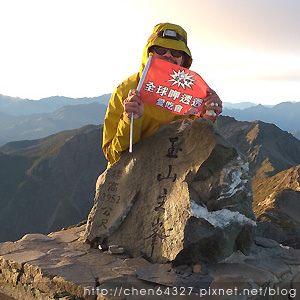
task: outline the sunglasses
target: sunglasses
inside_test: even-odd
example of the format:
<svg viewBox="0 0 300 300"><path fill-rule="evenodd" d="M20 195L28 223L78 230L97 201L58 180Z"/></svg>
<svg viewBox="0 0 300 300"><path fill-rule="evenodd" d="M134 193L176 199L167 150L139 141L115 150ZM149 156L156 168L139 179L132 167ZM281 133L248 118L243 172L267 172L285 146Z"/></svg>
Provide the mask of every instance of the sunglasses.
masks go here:
<svg viewBox="0 0 300 300"><path fill-rule="evenodd" d="M184 52L183 51L167 48L166 48L159 46L155 46L157 45L153 46L153 50L158 54L161 55L165 55L169 49L170 51L172 56L176 58L182 57L184 54Z"/></svg>

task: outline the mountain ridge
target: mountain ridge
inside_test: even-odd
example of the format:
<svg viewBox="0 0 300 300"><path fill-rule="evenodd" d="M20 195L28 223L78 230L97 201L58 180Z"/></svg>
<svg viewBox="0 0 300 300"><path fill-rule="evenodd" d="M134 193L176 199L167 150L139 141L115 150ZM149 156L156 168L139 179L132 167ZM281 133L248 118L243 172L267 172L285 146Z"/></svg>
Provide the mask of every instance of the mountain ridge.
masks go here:
<svg viewBox="0 0 300 300"><path fill-rule="evenodd" d="M91 124L98 125L103 123L107 107L105 105L93 102L94 103L85 104L69 105L62 107L51 113L34 114L26 116L9 116L0 120L0 146L14 139L14 141L21 140L29 140L42 138L61 131L74 129L86 125Z"/></svg>
<svg viewBox="0 0 300 300"><path fill-rule="evenodd" d="M300 131L300 121L299 117L300 111L300 102L283 102L271 107L267 107L262 105L258 105L249 107L242 110L238 109L232 109L224 108L222 115L225 116L230 116L240 121L247 121L251 122L257 120L272 124L273 123L282 129L291 132L296 131Z"/></svg>
<svg viewBox="0 0 300 300"><path fill-rule="evenodd" d="M95 184L98 177L105 169L107 162L101 150L102 134L102 126L89 125L75 130L65 131L37 141L13 142L0 148L0 204L2 208L0 212L0 241L19 239L23 234L36 232L47 233L79 222L86 218L92 206ZM14 219L14 227L9 226Z"/></svg>
<svg viewBox="0 0 300 300"><path fill-rule="evenodd" d="M68 105L89 104L95 102L107 106L110 98L111 94L105 94L97 97L93 97L89 98L88 97L80 98L74 98L62 96L53 96L36 100L24 99L16 97L5 96L0 94L0 112L8 114L15 116L26 115L41 113L48 113L56 111L64 106Z"/></svg>
<svg viewBox="0 0 300 300"><path fill-rule="evenodd" d="M300 141L291 134L286 131L284 131L275 125L259 121L247 122L249 121L237 121L235 118L226 116L220 116L218 120L218 126L227 139L245 154L249 158L251 171L253 176L262 168L266 168L268 169L262 172L269 177L281 171L300 164Z"/></svg>

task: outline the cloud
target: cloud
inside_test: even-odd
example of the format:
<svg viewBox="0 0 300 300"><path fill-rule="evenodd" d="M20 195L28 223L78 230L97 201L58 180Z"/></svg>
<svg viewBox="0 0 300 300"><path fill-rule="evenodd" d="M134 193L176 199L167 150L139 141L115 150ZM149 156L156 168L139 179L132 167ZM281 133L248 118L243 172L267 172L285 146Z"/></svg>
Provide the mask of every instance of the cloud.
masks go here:
<svg viewBox="0 0 300 300"><path fill-rule="evenodd" d="M246 0L242 1L238 0L215 0L203 4L202 1L194 1L194 5L199 8L191 10L191 24L196 27L199 34L205 32L206 41L212 44L225 45L230 45L244 49L250 49L263 52L295 54L300 52L299 34L300 22L300 1L296 0L263 0ZM203 12L197 20L195 16L199 14L199 10Z"/></svg>

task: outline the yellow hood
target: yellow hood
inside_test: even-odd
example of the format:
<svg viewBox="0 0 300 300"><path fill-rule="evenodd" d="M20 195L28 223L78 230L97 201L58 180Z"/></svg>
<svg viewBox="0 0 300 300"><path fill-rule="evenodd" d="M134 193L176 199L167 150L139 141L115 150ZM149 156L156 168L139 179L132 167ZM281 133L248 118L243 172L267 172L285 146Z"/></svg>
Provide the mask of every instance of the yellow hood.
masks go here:
<svg viewBox="0 0 300 300"><path fill-rule="evenodd" d="M162 47L174 49L184 51L186 54L184 65L184 67L189 68L192 63L192 56L190 51L187 45L184 41L175 39L158 36L158 33L162 32L167 29L175 31L182 37L183 37L187 43L187 33L183 28L178 25L169 23L160 23L154 27L154 29L151 35L148 40L143 52L141 68L140 69L140 77L142 74L149 56L149 48L154 45L157 45Z"/></svg>

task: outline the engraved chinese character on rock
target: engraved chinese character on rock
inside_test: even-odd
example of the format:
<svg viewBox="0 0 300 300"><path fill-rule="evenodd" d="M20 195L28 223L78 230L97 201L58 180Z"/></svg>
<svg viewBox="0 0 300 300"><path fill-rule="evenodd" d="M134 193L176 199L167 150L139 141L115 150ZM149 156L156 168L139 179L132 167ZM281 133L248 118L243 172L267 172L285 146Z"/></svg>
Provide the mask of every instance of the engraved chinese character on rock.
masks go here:
<svg viewBox="0 0 300 300"><path fill-rule="evenodd" d="M174 176L171 176L172 169L172 165L169 165L169 169L168 173L166 177L161 174L158 174L157 176L157 180L160 181L168 179L172 179L174 183L177 177L177 175L175 172Z"/></svg>
<svg viewBox="0 0 300 300"><path fill-rule="evenodd" d="M168 150L168 154L165 156L172 158L176 158L178 157L177 153L180 151L182 151L182 148L174 146L176 145L174 144L178 141L178 137L174 137L176 138L171 138L169 139L171 143L171 147Z"/></svg>

